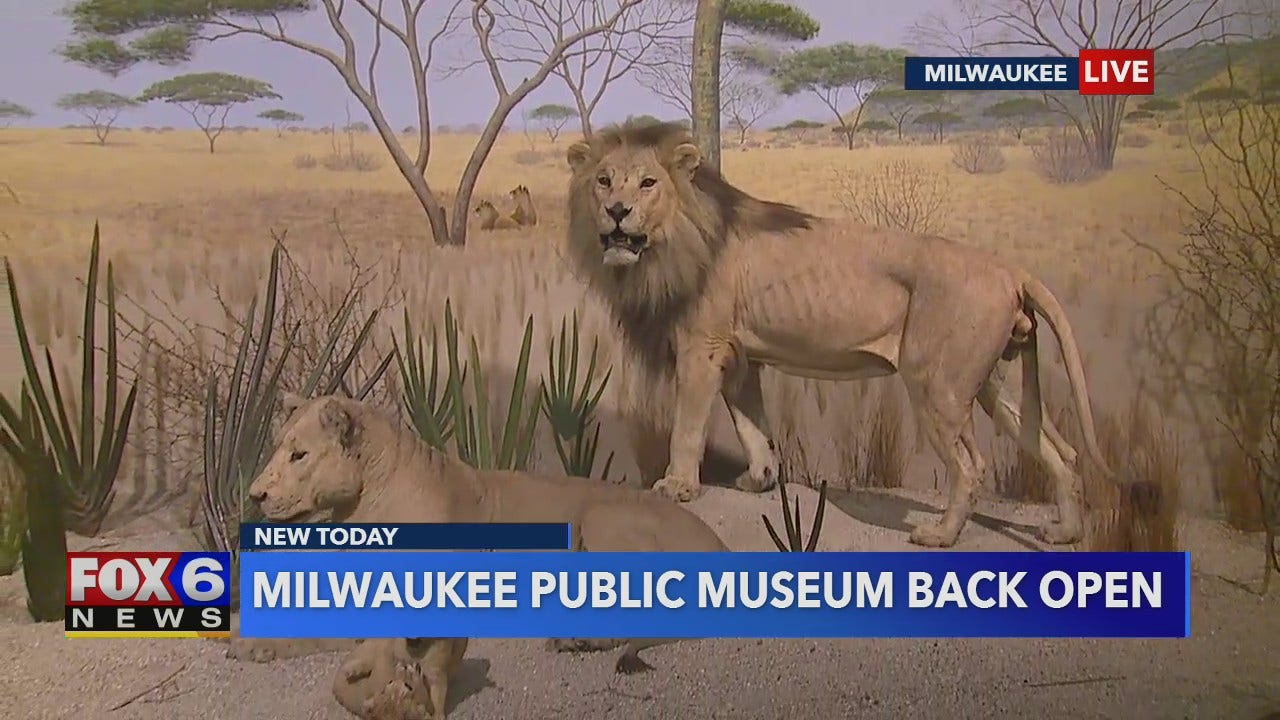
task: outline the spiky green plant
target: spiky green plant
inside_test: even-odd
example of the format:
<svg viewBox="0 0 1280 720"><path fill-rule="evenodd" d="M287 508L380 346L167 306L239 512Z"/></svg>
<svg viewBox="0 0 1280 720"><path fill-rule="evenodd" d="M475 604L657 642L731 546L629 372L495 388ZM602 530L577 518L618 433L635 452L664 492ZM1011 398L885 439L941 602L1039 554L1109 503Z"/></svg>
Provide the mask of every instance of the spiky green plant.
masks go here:
<svg viewBox="0 0 1280 720"><path fill-rule="evenodd" d="M451 376L441 385L439 379L439 351L438 336L434 327L431 333L431 360L429 370L426 364L422 338L414 333L407 308L403 316L404 334L403 349L396 340L395 351L403 392L402 403L411 424L421 439L437 450L445 451L454 434L454 393L450 391L456 384ZM449 304L446 303L444 322L445 336L455 338L449 346L456 347L457 328ZM461 381L465 383L465 369Z"/></svg>
<svg viewBox="0 0 1280 720"><path fill-rule="evenodd" d="M206 394L204 432L204 493L202 507L211 544L221 551L238 552L237 524L258 519L256 507L245 503L245 490L266 463L274 446L270 423L283 394L280 382L289 356L296 346L300 322L291 327L273 364L268 368L279 303L279 271L282 246L277 242L272 251L261 319L257 315L258 296L251 300L225 396L219 392L218 376L211 374ZM296 395L305 398L336 393L368 338L378 314L372 311L344 356L334 365L334 354L358 299L354 293L335 315L328 328L326 344ZM370 393L394 357L390 352L353 396L362 400ZM260 336L254 339L256 325Z"/></svg>
<svg viewBox="0 0 1280 720"><path fill-rule="evenodd" d="M768 533L779 551L803 552L812 552L816 549L821 530L825 509L827 484L825 480L820 483L818 505L807 543L801 535L801 521L800 502L796 499L793 519L786 491L787 480L779 478L779 493L787 540L786 544L781 539L767 516L761 515Z"/></svg>
<svg viewBox="0 0 1280 720"><path fill-rule="evenodd" d="M64 520L64 487L56 479L56 462L46 442L31 393L24 380L22 387L17 429L26 434L19 437L10 434L10 429L0 430L0 441L24 479L26 526L20 542L24 579L28 596L27 605L30 616L37 622L54 622L62 617L65 603L66 531Z"/></svg>
<svg viewBox="0 0 1280 720"><path fill-rule="evenodd" d="M455 449L460 460L479 469L527 470L532 454L534 435L539 415L538 397L542 394L541 384L533 394L534 401L526 406L529 362L532 347L533 319L531 315L527 320L509 399L502 416L503 420L501 434L495 439L489 411L488 388L480 362L478 348L474 335L470 340L469 362L464 371L460 361L456 333L445 335L450 368L448 387L453 397ZM471 403L467 403L463 384L466 373L471 375ZM446 302L446 314L450 310Z"/></svg>
<svg viewBox="0 0 1280 720"><path fill-rule="evenodd" d="M21 464L19 453L50 453L54 464L47 480L60 484L65 527L78 534L91 537L97 535L114 498L114 489L137 395L137 381L133 382L122 406L118 403L119 376L115 282L112 264L108 261L106 287L107 329L102 434L96 432L98 385L96 346L100 236L95 222L87 279L81 343L81 386L78 401L62 392L51 351L45 348L44 359L48 374L48 385L38 369L11 264L6 258L5 266L14 323L26 382L35 410L25 421L8 400L0 396L0 418L6 431L5 449ZM40 447L27 446L38 434L48 443Z"/></svg>
<svg viewBox="0 0 1280 720"><path fill-rule="evenodd" d="M550 340L548 372L543 384L542 410L550 425L556 450L566 475L592 478L599 444L600 425L593 415L611 375L611 368L596 382L599 342L597 337L593 342L587 371L579 383L580 328L578 314L574 312L571 337L567 337L567 321L562 319L558 344L555 337ZM610 452L599 475L600 479L607 481L615 454Z"/></svg>

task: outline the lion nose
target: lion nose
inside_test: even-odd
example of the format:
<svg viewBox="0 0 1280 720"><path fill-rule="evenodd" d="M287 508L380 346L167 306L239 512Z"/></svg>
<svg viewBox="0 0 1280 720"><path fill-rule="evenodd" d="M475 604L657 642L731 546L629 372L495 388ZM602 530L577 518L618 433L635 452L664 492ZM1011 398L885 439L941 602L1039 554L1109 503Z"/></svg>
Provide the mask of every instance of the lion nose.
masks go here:
<svg viewBox="0 0 1280 720"><path fill-rule="evenodd" d="M250 498L256 503L260 503L267 498L267 493L265 489L256 489L251 486L249 490Z"/></svg>
<svg viewBox="0 0 1280 720"><path fill-rule="evenodd" d="M625 207L621 202L617 202L605 209L610 218L616 222L620 222L631 212L631 208Z"/></svg>

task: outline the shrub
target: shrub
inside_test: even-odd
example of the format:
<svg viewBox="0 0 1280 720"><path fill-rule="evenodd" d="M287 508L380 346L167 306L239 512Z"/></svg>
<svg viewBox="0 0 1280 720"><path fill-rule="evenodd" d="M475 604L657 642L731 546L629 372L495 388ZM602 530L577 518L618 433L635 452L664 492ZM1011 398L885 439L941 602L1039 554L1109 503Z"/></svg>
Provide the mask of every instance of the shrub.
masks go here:
<svg viewBox="0 0 1280 720"><path fill-rule="evenodd" d="M1085 493L1097 517L1086 538L1087 549L1091 551L1119 551L1134 552L1175 551L1179 548L1178 515L1182 466L1179 444L1174 433L1161 425L1158 415L1136 397L1133 403L1124 413L1103 416L1099 425L1099 439L1105 459L1113 472L1125 483L1119 485L1099 476L1088 462L1084 475Z"/></svg>
<svg viewBox="0 0 1280 720"><path fill-rule="evenodd" d="M954 165L970 174L995 174L1003 171L1006 167L1006 160L1000 147L991 139L984 136L976 136L962 139L952 146L952 160Z"/></svg>
<svg viewBox="0 0 1280 720"><path fill-rule="evenodd" d="M20 471L8 453L0 453L0 576L10 575L16 568L21 552L22 539L26 529L25 495Z"/></svg>
<svg viewBox="0 0 1280 720"><path fill-rule="evenodd" d="M517 164L525 166L534 165L541 163L543 159L543 155L536 150L522 149L515 154L514 159Z"/></svg>
<svg viewBox="0 0 1280 720"><path fill-rule="evenodd" d="M872 225L918 233L936 233L941 231L949 208L948 185L941 175L916 162L904 159L887 162L871 170L850 170L837 173L838 197L841 205L859 221Z"/></svg>
<svg viewBox="0 0 1280 720"><path fill-rule="evenodd" d="M1074 131L1065 128L1048 136L1042 145L1032 147L1032 155L1039 173L1046 179L1055 184L1068 184L1086 181L1095 177L1098 172L1088 147Z"/></svg>
<svg viewBox="0 0 1280 720"><path fill-rule="evenodd" d="M293 162L293 166L298 169L311 169L316 167L318 163L317 159L312 155L308 153L305 153L294 157Z"/></svg>
<svg viewBox="0 0 1280 720"><path fill-rule="evenodd" d="M1129 148L1144 148L1149 146L1152 142L1151 137L1145 133L1137 132L1124 132L1119 139L1119 146Z"/></svg>

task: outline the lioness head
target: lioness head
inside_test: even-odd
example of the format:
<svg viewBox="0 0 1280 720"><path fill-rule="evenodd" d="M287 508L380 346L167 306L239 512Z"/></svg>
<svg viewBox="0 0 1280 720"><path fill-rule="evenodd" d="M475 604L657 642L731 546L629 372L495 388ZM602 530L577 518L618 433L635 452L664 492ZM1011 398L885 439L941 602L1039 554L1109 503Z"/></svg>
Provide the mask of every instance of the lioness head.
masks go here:
<svg viewBox="0 0 1280 720"><path fill-rule="evenodd" d="M666 136L645 137L635 130L629 133L625 130L619 132L598 134L591 142L577 142L568 149L567 158L572 174L570 198L572 221L580 224L593 223L599 244L600 261L606 266L627 267L639 262L648 250L662 244L677 242L699 230L692 226L682 211L690 198L695 197L692 182L701 161L701 152L684 134L667 131Z"/></svg>
<svg viewBox="0 0 1280 720"><path fill-rule="evenodd" d="M268 520L279 522L300 522L325 521L346 513L358 503L362 487L359 462L361 433L359 418L340 398L330 396L305 401L292 412L281 431L277 448L265 467L249 488L249 494Z"/></svg>

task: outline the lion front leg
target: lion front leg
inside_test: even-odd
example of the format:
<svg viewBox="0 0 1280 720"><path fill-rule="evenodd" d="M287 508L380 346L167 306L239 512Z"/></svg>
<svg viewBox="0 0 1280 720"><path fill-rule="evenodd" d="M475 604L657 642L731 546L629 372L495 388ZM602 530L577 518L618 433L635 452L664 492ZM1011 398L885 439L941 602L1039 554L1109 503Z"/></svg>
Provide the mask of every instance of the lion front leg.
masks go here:
<svg viewBox="0 0 1280 720"><path fill-rule="evenodd" d="M707 429L713 404L722 387L724 363L730 347L697 348L680 354L677 362L675 408L670 447L670 461L664 477L654 485L653 490L677 502L687 502L697 498L701 491L699 471L706 444Z"/></svg>
<svg viewBox="0 0 1280 720"><path fill-rule="evenodd" d="M736 479L736 488L747 492L760 493L771 489L777 485L780 464L775 452L774 442L770 439L764 405L759 363L747 363L743 377L736 387L726 387L724 391L725 398L737 436L748 458L748 469Z"/></svg>

